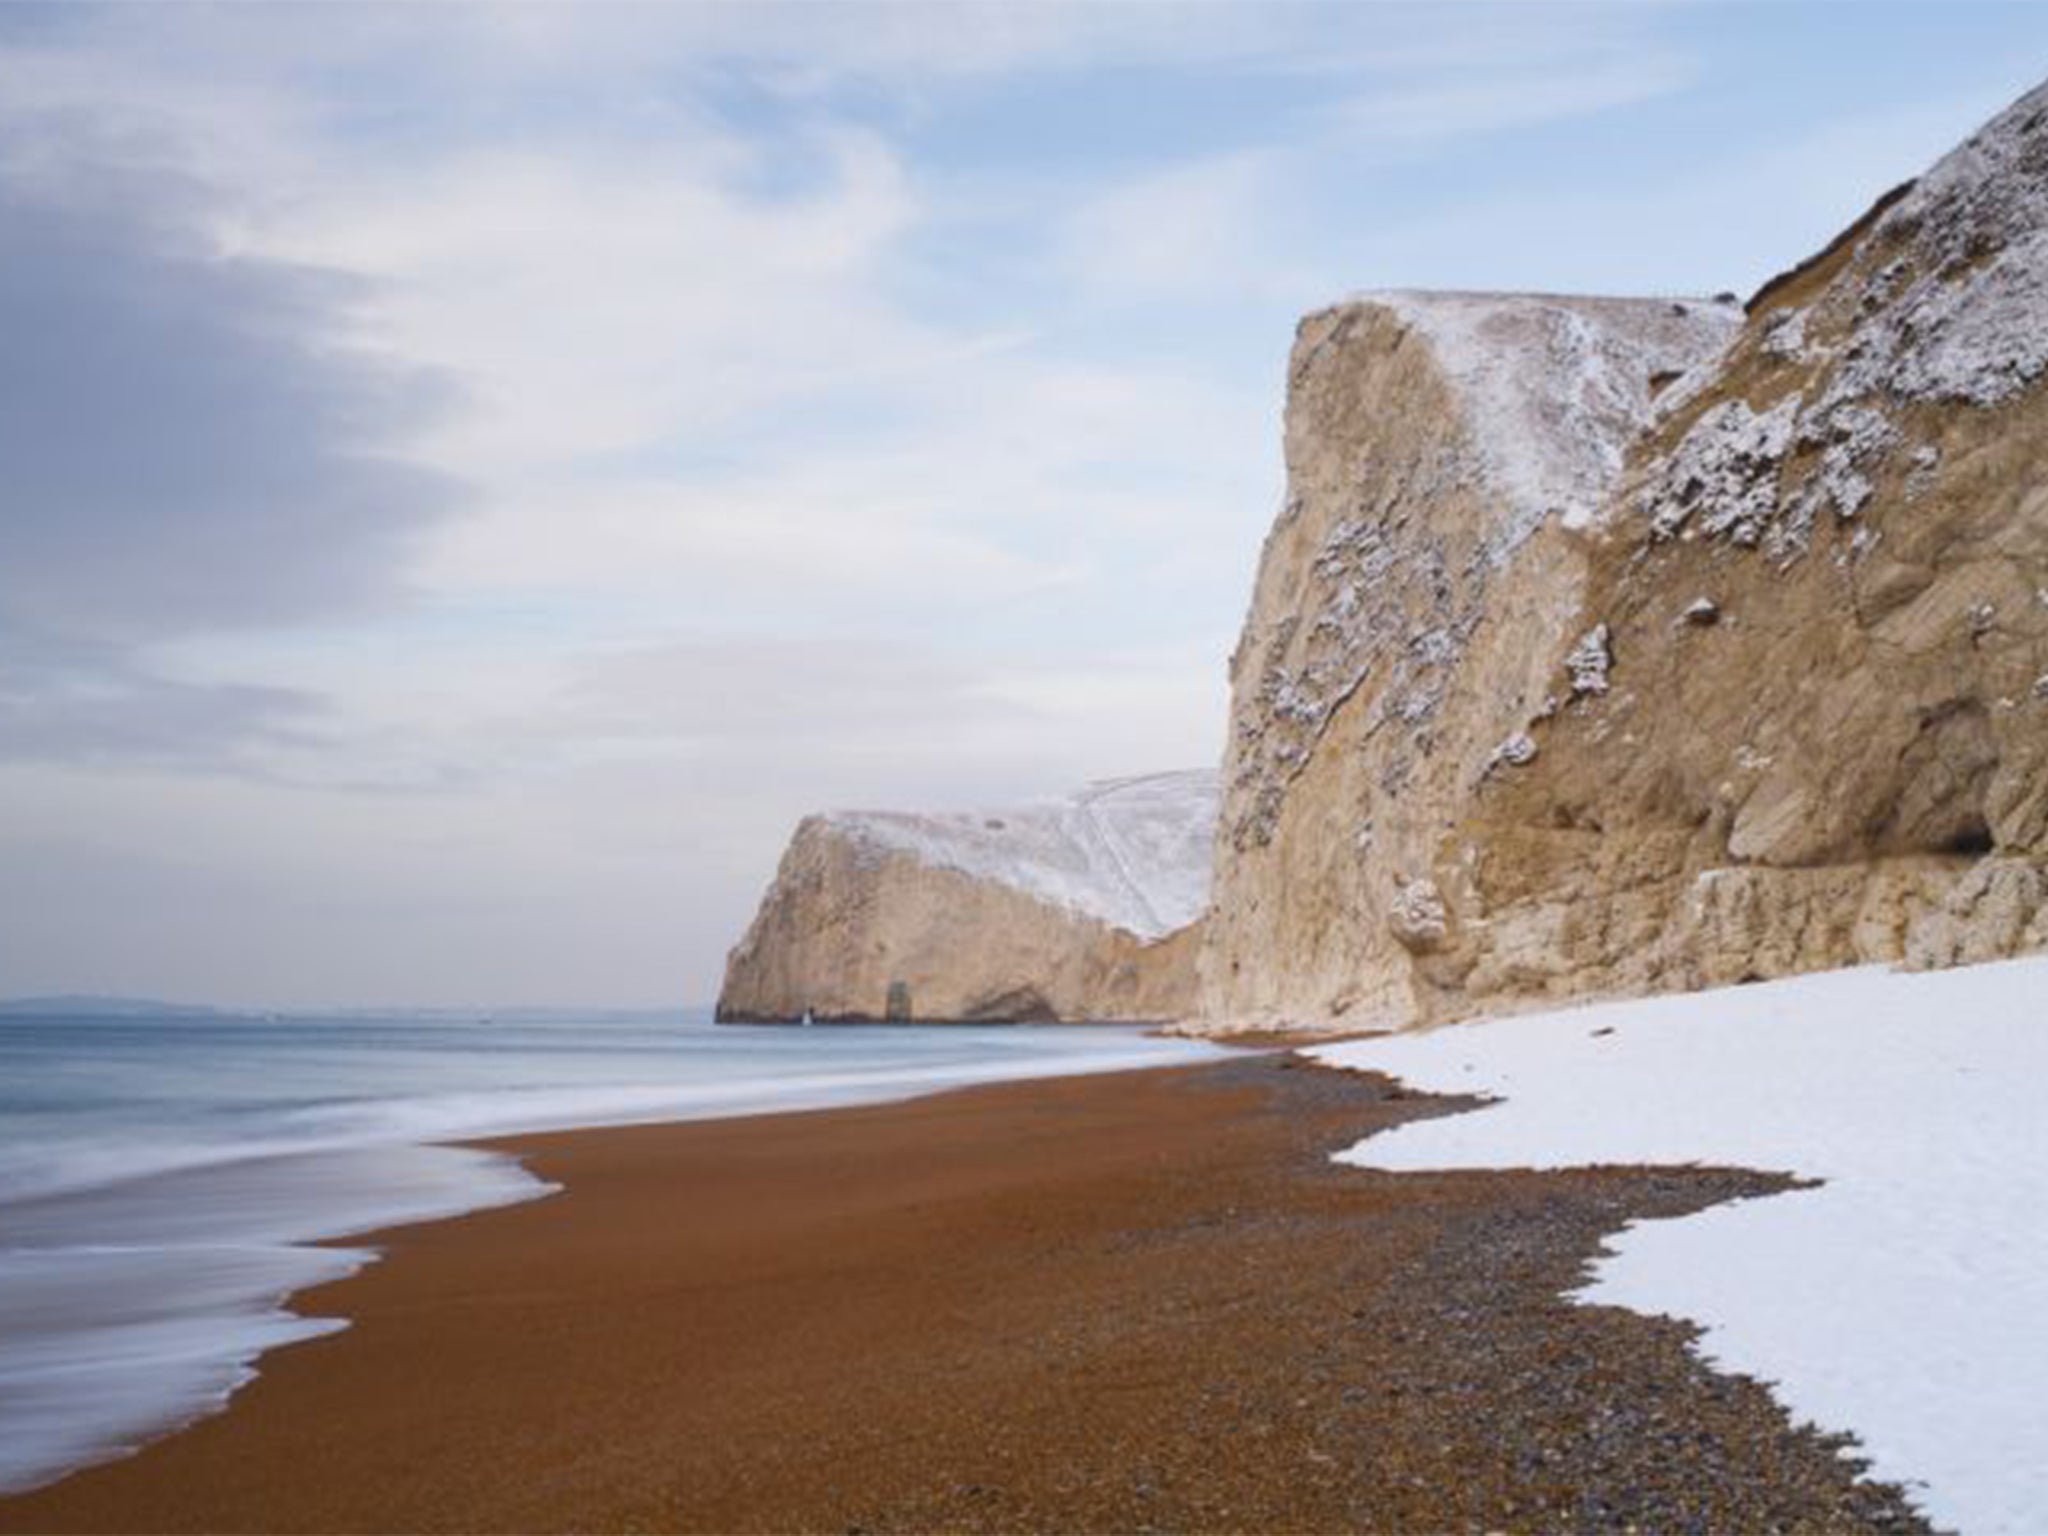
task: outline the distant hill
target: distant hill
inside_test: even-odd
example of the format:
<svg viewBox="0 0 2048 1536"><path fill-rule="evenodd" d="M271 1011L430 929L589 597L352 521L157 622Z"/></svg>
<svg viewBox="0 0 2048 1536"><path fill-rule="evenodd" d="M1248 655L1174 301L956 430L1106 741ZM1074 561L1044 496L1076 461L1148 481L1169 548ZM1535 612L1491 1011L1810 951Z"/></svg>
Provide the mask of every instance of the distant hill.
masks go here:
<svg viewBox="0 0 2048 1536"><path fill-rule="evenodd" d="M213 1017L222 1015L222 1010L208 1006L171 1003L159 1000L109 996L65 994L0 1000L0 1016L37 1015L63 1017Z"/></svg>
<svg viewBox="0 0 2048 1536"><path fill-rule="evenodd" d="M38 1016L72 1018L224 1018L262 1016L267 1018L345 1020L487 1021L534 1024L656 1024L708 1022L712 1011L708 1004L680 1005L659 1008L571 1007L408 1007L399 1005L345 1008L241 1009L168 1002L155 999L94 995L65 994L0 1000L0 1017Z"/></svg>
<svg viewBox="0 0 2048 1536"><path fill-rule="evenodd" d="M519 1024L646 1024L653 1025L683 1022L708 1022L712 1009L708 1003L654 1007L631 1007L547 1005L541 1006L428 1006L382 1005L325 1008L299 1008L280 1010L280 1016L287 1018L411 1020L425 1022L497 1022Z"/></svg>

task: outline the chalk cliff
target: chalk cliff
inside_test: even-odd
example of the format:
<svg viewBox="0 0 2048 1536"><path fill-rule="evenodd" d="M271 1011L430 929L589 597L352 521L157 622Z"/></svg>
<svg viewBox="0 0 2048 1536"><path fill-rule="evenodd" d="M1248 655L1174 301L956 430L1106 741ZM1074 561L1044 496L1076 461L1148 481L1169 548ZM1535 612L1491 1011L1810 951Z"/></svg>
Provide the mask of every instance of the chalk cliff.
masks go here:
<svg viewBox="0 0 2048 1536"><path fill-rule="evenodd" d="M1216 775L1202 770L1097 783L1068 798L983 813L940 815L864 812L812 816L801 823L749 930L729 956L717 1017L724 1021L818 1020L1167 1020L1192 1011L1199 919L1207 903L1217 798Z"/></svg>
<svg viewBox="0 0 2048 1536"><path fill-rule="evenodd" d="M1208 1027L1405 1025L1574 997L1698 986L1869 960L1945 965L2048 943L2048 292L2048 87L2029 96L1748 305L1476 295L1371 295L1307 317L1293 349L1285 433L1290 495L1265 548L1233 678L1214 898L1201 960L1200 1012Z"/></svg>

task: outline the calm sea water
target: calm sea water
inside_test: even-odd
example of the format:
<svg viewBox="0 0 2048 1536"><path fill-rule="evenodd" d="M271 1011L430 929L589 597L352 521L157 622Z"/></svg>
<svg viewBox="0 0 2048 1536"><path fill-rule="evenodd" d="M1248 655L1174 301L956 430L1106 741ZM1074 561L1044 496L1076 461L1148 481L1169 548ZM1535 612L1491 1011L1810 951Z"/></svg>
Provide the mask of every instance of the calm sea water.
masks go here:
<svg viewBox="0 0 2048 1536"><path fill-rule="evenodd" d="M898 1098L974 1082L1164 1065L1213 1056L1213 1047L1145 1038L1137 1030L1009 1027L810 1029L724 1028L678 1016L487 1020L440 1017L0 1017L0 1491L18 1491L115 1455L225 1402L266 1349L347 1326L291 1314L290 1292L349 1274L376 1254L332 1242L387 1226L535 1198L553 1191L505 1157L442 1143L461 1138L573 1126L700 1118Z"/></svg>

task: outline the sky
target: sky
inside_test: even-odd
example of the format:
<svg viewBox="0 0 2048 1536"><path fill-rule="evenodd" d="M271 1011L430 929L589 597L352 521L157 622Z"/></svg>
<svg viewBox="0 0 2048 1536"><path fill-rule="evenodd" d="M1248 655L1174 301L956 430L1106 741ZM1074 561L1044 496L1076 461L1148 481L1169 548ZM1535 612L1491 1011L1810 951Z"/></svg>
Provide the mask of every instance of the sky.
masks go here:
<svg viewBox="0 0 2048 1536"><path fill-rule="evenodd" d="M752 3L733 5L0 7L0 995L107 992L264 1007L706 1002L797 818L824 807L959 808L1054 793L1100 777L1218 761L1227 666L1282 480L1278 443L1286 351L1299 315L1359 289L1398 286L1669 294L1744 293L1809 252L2048 71L2048 4L1605 3Z"/></svg>

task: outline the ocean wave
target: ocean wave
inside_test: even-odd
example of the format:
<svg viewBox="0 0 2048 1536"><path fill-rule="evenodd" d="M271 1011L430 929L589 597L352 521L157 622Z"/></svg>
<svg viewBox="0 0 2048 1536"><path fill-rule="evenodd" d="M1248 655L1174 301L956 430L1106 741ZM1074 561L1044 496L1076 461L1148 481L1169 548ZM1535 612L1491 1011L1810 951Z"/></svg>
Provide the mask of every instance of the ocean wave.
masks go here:
<svg viewBox="0 0 2048 1536"><path fill-rule="evenodd" d="M881 1101L977 1083L1160 1066L1210 1056L1215 1049L1193 1042L1118 1039L1058 1052L1029 1052L993 1059L985 1055L922 1065L889 1064L835 1071L751 1076L685 1084L598 1084L569 1087L516 1087L377 1096L284 1107L241 1122L231 1136L209 1129L186 1139L0 1147L0 1207L234 1163L378 1145L423 1145L585 1127L729 1117Z"/></svg>

